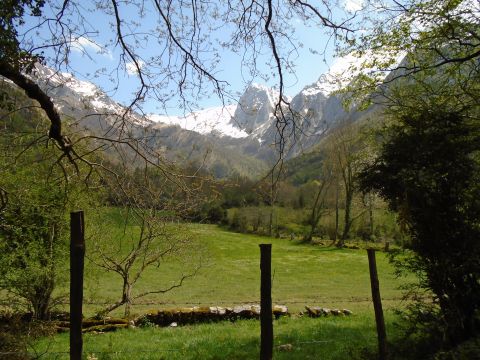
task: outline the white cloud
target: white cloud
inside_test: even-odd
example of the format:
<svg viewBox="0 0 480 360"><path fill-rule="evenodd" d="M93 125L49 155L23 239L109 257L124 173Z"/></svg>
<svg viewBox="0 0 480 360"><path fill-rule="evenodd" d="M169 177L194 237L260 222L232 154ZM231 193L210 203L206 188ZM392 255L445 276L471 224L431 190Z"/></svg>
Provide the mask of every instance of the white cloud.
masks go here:
<svg viewBox="0 0 480 360"><path fill-rule="evenodd" d="M74 40L71 44L71 49L74 51L83 53L91 51L95 52L97 54L105 56L109 58L109 59L113 59L111 52L102 47L93 41L85 37L81 36Z"/></svg>
<svg viewBox="0 0 480 360"><path fill-rule="evenodd" d="M85 48L90 48L96 51L101 51L102 49L99 45L89 39L85 37L81 37L77 40L79 44Z"/></svg>
<svg viewBox="0 0 480 360"><path fill-rule="evenodd" d="M346 11L351 12L355 12L363 9L364 5L364 0L344 0L343 2L343 6Z"/></svg>
<svg viewBox="0 0 480 360"><path fill-rule="evenodd" d="M138 72L137 67L133 61L131 62L126 63L126 70L129 75L136 75ZM145 62L141 60L137 60L137 63L140 69L145 65Z"/></svg>

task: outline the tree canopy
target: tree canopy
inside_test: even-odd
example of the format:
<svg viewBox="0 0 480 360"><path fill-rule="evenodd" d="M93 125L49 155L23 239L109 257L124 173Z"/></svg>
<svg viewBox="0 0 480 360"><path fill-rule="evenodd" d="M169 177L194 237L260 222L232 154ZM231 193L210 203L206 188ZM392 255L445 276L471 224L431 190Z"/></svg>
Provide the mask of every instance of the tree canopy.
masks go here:
<svg viewBox="0 0 480 360"><path fill-rule="evenodd" d="M480 269L478 261L480 254L480 233L479 229L480 209L480 128L478 122L465 115L438 108L428 112L423 109L419 112L401 116L386 132L386 138L378 157L372 165L366 167L361 175L361 185L363 189L377 191L400 216L400 221L411 237L410 247L415 251L419 260L414 267L414 271L424 271L426 278L421 285L435 294L435 301L440 307L440 316L437 320L445 332L447 339L454 344L466 339L478 332L477 313L480 302Z"/></svg>

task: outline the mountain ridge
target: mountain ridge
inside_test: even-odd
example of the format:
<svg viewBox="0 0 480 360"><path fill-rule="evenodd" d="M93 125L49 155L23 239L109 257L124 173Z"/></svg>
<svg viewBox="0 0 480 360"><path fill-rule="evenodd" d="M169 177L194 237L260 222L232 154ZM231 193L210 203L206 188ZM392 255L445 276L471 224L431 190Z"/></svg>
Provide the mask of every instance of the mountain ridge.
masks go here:
<svg viewBox="0 0 480 360"><path fill-rule="evenodd" d="M305 87L297 95L287 99L290 105L285 114L286 125L280 135L274 113L279 95L275 90L260 84L250 84L239 99L237 104L211 108L195 111L183 117L170 117L153 114L145 116L133 112L114 101L97 86L89 82L77 79L70 74L60 73L38 64L33 78L46 93L50 96L61 113L68 118L80 129L102 135L109 133L119 120L128 120L128 130L132 137L149 137L148 144L172 160L199 162L206 160L207 167L218 177L225 177L237 174L253 177L258 177L276 162L279 156L277 152L279 142L284 141L286 150L283 157L292 158L314 147L335 124L353 116L358 117L356 113L347 113L342 104L341 95L336 95L334 85L326 86L325 75L315 82Z"/></svg>

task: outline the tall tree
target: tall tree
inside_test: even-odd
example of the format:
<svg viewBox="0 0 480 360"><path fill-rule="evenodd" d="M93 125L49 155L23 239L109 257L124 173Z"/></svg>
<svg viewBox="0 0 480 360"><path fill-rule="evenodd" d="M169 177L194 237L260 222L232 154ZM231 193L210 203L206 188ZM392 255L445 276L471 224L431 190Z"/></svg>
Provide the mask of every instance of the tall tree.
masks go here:
<svg viewBox="0 0 480 360"><path fill-rule="evenodd" d="M387 131L385 142L377 160L363 171L360 178L362 189L377 191L388 203L391 209L398 212L401 221L411 237L411 246L417 257L412 266L413 271L425 273L425 278L421 285L434 293L434 302L438 305L439 315L434 318L450 345L454 345L476 334L479 330L478 313L480 301L480 268L478 260L480 253L480 201L480 128L478 120L467 115L438 108L403 114Z"/></svg>
<svg viewBox="0 0 480 360"><path fill-rule="evenodd" d="M339 248L344 245L344 241L349 238L352 225L355 220L360 214L353 215L352 211L353 201L357 188L356 179L362 165L365 145L359 129L358 125L349 122L345 122L332 131L327 141L328 155L325 162L329 163L343 191L343 206L344 212L343 227L338 244Z"/></svg>
<svg viewBox="0 0 480 360"><path fill-rule="evenodd" d="M316 186L316 191L311 209L310 214L307 220L310 229L304 240L308 242L311 242L314 234L322 217L323 216L329 213L330 209L328 209L327 202L330 188L335 182L335 174L330 162L325 161L322 168L320 179L313 182Z"/></svg>
<svg viewBox="0 0 480 360"><path fill-rule="evenodd" d="M377 9L381 15L373 19L366 13L365 22L376 26L374 30L346 45L346 51L357 55L360 60L352 68L361 74L351 84L349 90L361 95L375 93L362 99L383 103L385 111L393 120L386 132L386 137L378 159L363 172L361 184L364 190L377 190L399 214L400 220L412 238L411 246L415 252L414 260L404 263L416 272L426 274L420 286L433 291L440 314L429 319L438 319L441 325L428 329L431 333L440 328L451 345L471 336L477 331L476 318L478 299L478 263L469 256L478 257L478 203L472 199L478 195L478 172L479 85L480 73L478 63L480 55L479 1L417 0L379 3ZM425 314L417 319L426 320Z"/></svg>

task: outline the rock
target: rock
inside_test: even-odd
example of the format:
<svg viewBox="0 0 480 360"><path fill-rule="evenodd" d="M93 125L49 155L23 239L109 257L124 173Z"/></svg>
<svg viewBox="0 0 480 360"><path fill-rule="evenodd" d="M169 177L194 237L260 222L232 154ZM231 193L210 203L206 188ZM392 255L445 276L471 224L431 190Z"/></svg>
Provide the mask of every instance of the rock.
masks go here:
<svg viewBox="0 0 480 360"><path fill-rule="evenodd" d="M307 315L310 317L316 317L317 313L314 308L307 306L305 306L306 312L307 310Z"/></svg>
<svg viewBox="0 0 480 360"><path fill-rule="evenodd" d="M261 310L260 305L252 305L251 308L252 313L256 316L260 316Z"/></svg>
<svg viewBox="0 0 480 360"><path fill-rule="evenodd" d="M331 314L331 310L328 308L323 308L321 309L324 316L327 316Z"/></svg>
<svg viewBox="0 0 480 360"><path fill-rule="evenodd" d="M331 312L334 316L342 316L344 315L343 312L342 312L338 309L332 309Z"/></svg>
<svg viewBox="0 0 480 360"><path fill-rule="evenodd" d="M352 311L351 311L347 309L344 309L342 310L343 314L348 316L353 314Z"/></svg>
<svg viewBox="0 0 480 360"><path fill-rule="evenodd" d="M328 308L317 307L313 307L305 306L305 307L307 311L307 315L310 317L315 318L323 316L327 316L331 314L337 315L341 314L340 313L339 309L331 310Z"/></svg>
<svg viewBox="0 0 480 360"><path fill-rule="evenodd" d="M278 346L279 351L288 352L289 352L293 350L293 345L291 344L283 344Z"/></svg>
<svg viewBox="0 0 480 360"><path fill-rule="evenodd" d="M233 315L232 319L234 320L238 318L239 319L250 319L259 318L260 314L260 306L258 305L241 305L239 306L235 306L233 309Z"/></svg>
<svg viewBox="0 0 480 360"><path fill-rule="evenodd" d="M305 308L307 311L308 316L314 318L319 317L323 315L323 309L319 307L313 307L305 306Z"/></svg>
<svg viewBox="0 0 480 360"><path fill-rule="evenodd" d="M168 326L171 327L178 327L178 326L177 322L173 322Z"/></svg>
<svg viewBox="0 0 480 360"><path fill-rule="evenodd" d="M161 310L150 310L144 315L136 319L134 323L138 326L155 324L161 326L169 326L173 321L179 325L229 320L234 321L238 319L259 319L261 309L259 304L247 304L237 306L233 308L213 306L203 307L197 306L190 308L176 308ZM288 314L288 307L281 305L276 305L272 307L272 312L277 318Z"/></svg>
<svg viewBox="0 0 480 360"><path fill-rule="evenodd" d="M211 314L222 315L220 316L226 315L227 311L227 309L225 308L215 306L213 307L209 307L209 310Z"/></svg>
<svg viewBox="0 0 480 360"><path fill-rule="evenodd" d="M277 319L282 316L288 315L288 309L286 306L282 305L274 305L272 309L272 312L276 319Z"/></svg>

